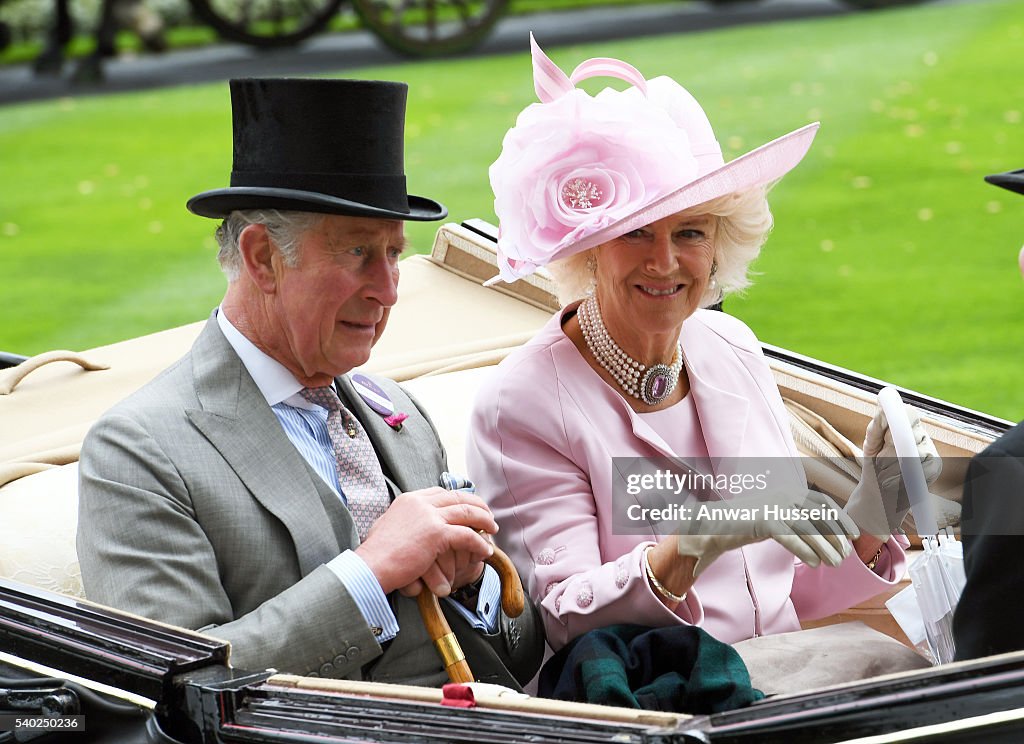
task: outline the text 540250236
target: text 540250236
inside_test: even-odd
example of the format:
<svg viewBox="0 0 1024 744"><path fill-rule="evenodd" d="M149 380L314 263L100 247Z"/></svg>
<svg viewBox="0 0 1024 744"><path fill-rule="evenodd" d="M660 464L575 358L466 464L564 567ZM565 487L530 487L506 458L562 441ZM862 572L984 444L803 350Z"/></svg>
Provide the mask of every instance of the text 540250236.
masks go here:
<svg viewBox="0 0 1024 744"><path fill-rule="evenodd" d="M48 716L36 715L0 714L0 732L37 730L38 731L51 731L78 732L85 730L85 715Z"/></svg>

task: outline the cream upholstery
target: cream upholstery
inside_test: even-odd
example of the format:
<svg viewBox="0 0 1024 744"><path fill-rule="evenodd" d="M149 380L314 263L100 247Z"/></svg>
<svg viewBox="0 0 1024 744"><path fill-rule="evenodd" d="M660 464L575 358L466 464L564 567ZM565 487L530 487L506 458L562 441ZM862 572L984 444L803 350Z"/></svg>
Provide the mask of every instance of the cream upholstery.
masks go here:
<svg viewBox="0 0 1024 744"><path fill-rule="evenodd" d="M78 465L73 463L47 469L12 482L0 489L0 576L69 595L84 597L75 545L78 503Z"/></svg>
<svg viewBox="0 0 1024 744"><path fill-rule="evenodd" d="M491 365L435 375L423 376L404 382L403 386L417 398L431 415L447 453L449 472L461 475L466 475L465 450L470 415L475 394L484 377L494 369Z"/></svg>

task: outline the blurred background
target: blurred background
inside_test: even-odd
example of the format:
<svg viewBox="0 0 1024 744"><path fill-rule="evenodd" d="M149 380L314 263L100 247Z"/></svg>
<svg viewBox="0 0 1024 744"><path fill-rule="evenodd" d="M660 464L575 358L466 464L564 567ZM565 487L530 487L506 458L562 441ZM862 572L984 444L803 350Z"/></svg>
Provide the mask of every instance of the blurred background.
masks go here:
<svg viewBox="0 0 1024 744"><path fill-rule="evenodd" d="M406 147L409 190L445 202L453 222L478 217L494 221L487 171L518 111L534 100L527 31L565 71L593 56L621 57L650 77L670 74L704 105L728 160L812 120L823 124L810 154L771 194L776 227L755 267L758 276L748 293L725 304L766 342L1014 421L1024 418L1024 287L1015 259L1024 237L1024 199L983 183L984 174L1024 167L1024 4L1017 0L939 0L910 5L871 0L879 8L864 12L838 0L764 0L721 5L683 0L631 2L509 0L468 51L404 59L347 2L321 8L328 22L303 45L267 51L238 42L224 43L187 0L124 0L111 57L87 68L101 0L71 0L68 10L80 29L63 49L68 57L38 76L35 71L54 17L53 0L0 0L9 43L0 55L0 270L5 298L0 314L0 350L28 355L55 348L84 349L205 318L223 294L224 281L215 263L214 222L188 214L183 203L196 192L227 185L231 164L230 110L225 79L244 75L304 74L406 81L410 86ZM408 224L415 250L429 251L436 225ZM406 7L426 16L421 3L376 3L382 14ZM274 24L264 19L238 33L273 35ZM591 92L612 81L587 81ZM467 4L486 14L487 3Z"/></svg>

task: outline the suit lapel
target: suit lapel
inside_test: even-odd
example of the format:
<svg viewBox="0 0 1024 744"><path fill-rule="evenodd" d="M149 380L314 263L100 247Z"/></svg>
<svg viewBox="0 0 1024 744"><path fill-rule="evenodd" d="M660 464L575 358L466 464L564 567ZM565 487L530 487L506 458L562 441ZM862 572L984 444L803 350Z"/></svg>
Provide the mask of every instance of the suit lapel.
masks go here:
<svg viewBox="0 0 1024 744"><path fill-rule="evenodd" d="M319 493L320 486L284 432L280 423L217 325L216 320L210 320L193 348L192 359L197 394L202 408L186 412L188 417L225 459L255 498L287 528L293 539L303 576L339 553L340 547L320 498L312 496Z"/></svg>
<svg viewBox="0 0 1024 744"><path fill-rule="evenodd" d="M736 457L741 453L746 433L750 404L746 397L715 386L712 380L724 375L730 377L738 375L735 389L745 390L750 388L749 373L743 365L737 363L730 348L724 348L720 340L706 337L707 331L706 326L692 323L684 323L682 336L686 367L694 403L705 439L709 457L714 461L724 458Z"/></svg>

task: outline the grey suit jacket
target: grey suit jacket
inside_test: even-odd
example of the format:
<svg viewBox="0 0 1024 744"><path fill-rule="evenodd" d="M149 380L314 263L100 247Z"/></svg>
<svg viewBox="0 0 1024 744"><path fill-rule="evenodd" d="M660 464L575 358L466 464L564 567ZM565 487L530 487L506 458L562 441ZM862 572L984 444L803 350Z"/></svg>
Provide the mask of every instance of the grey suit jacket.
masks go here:
<svg viewBox="0 0 1024 744"><path fill-rule="evenodd" d="M348 510L299 454L213 318L185 357L103 416L88 433L81 451L78 550L86 594L90 599L154 619L209 633L232 643L232 663L238 668L272 668L292 673L433 685L446 681L441 663L416 613L415 602L395 594L389 598L401 628L385 654L352 597L325 564L343 551L359 544ZM337 380L342 399L361 420L376 448L392 494L436 485L446 459L432 422L394 382L379 380L400 410L410 415L400 432L392 429L364 404L345 377ZM540 634L529 616L511 626L504 617L505 649L535 648Z"/></svg>

